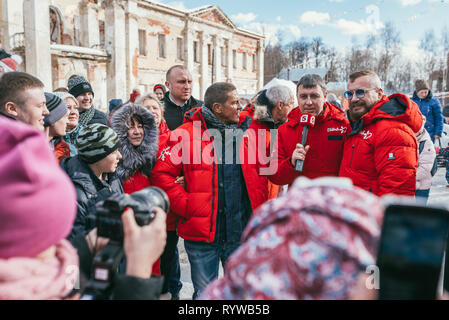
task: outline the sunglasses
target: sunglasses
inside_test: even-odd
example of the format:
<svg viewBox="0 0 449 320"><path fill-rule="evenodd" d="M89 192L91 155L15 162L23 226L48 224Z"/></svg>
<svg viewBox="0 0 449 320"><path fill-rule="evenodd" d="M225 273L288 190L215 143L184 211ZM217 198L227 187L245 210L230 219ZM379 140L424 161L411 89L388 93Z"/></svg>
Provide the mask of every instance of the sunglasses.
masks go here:
<svg viewBox="0 0 449 320"><path fill-rule="evenodd" d="M378 90L378 88L374 88L372 89L358 89L354 91L356 92L350 91L346 91L344 94L345 98L348 100L352 100L354 96L354 92L358 99L361 99L365 97L366 93L367 92L373 90Z"/></svg>

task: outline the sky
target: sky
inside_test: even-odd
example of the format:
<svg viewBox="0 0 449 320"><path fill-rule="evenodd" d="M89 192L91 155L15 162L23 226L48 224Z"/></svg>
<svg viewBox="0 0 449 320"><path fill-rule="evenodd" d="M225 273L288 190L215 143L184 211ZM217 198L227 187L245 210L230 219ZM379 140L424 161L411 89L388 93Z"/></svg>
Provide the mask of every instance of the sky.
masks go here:
<svg viewBox="0 0 449 320"><path fill-rule="evenodd" d="M265 35L268 43L273 44L280 43L285 44L301 37L306 37L310 40L315 37L321 37L326 45L341 51L352 46L352 43L360 43L363 47L368 34L379 34L379 30L388 22L392 22L395 29L399 31L403 48L409 56L413 55L426 31L433 29L436 35L439 36L444 26L449 27L449 0L373 0L369 1L343 0L317 0L313 1L295 0L220 0L216 1L208 0L159 0L159 2L181 9L191 9L207 5L217 5L238 27Z"/></svg>

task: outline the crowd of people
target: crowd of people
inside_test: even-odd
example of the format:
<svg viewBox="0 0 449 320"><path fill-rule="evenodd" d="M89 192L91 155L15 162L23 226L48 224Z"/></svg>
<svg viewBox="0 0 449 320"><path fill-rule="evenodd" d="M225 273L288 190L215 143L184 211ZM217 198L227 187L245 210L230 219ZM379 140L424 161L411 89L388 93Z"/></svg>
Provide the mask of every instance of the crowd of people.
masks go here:
<svg viewBox="0 0 449 320"><path fill-rule="evenodd" d="M127 101L111 99L108 115L94 107L94 89L83 76L72 76L66 87L53 92L44 92L44 85L38 78L23 72L6 72L0 78L0 219L0 298L30 299L75 298L83 293L63 286L69 276L57 271L70 265L79 265L82 273L89 278L92 257L99 242L86 218L95 214L99 203L114 196L134 193L150 186L160 187L169 197L170 208L166 214L158 208L155 220L147 226L137 226L131 209L123 214L125 262L123 270L116 275L113 298L144 299L178 299L181 288L178 243L181 236L189 260L194 291L192 299L349 299L359 283L357 279L367 266L374 264L381 230L383 209L379 197L388 194L428 198L435 156L434 141L442 136L442 109L424 80L417 80L414 98L401 94L385 95L379 77L373 71L360 71L350 75L345 96L350 108L344 111L335 97L329 97L324 80L318 75L307 74L298 81L296 93L280 85L261 91L245 106L241 106L237 87L231 83L214 83L206 90L203 102L192 96L192 75L186 67L178 64L167 71L165 84L157 84L149 94L134 90ZM314 116L313 125L305 129L303 115ZM39 270L43 277L24 285ZM217 279L220 261L225 270L224 277ZM304 161L303 170L296 170L296 161ZM51 290L45 293L38 289L50 284ZM302 136L307 134L307 144L301 144ZM21 263L29 263L33 268L22 268ZM16 269L20 276L12 276Z"/></svg>

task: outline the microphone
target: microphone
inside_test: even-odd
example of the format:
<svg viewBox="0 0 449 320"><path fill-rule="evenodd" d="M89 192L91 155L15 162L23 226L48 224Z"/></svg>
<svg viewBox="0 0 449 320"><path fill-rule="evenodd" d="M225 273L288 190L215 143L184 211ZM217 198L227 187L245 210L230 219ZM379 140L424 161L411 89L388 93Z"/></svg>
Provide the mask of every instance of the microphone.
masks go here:
<svg viewBox="0 0 449 320"><path fill-rule="evenodd" d="M302 113L300 120L300 124L303 125L303 130L301 143L304 147L306 146L309 127L314 127L315 123L315 116L312 114L308 113L304 113L303 115ZM303 170L304 160L298 160L300 159L296 160L296 168L295 168L297 172L302 172Z"/></svg>

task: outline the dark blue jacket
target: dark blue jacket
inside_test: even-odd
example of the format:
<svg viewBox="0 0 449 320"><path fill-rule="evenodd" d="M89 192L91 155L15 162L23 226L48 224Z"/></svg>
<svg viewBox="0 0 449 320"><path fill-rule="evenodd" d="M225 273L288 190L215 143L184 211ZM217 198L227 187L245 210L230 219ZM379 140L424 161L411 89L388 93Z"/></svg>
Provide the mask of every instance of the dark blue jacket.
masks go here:
<svg viewBox="0 0 449 320"><path fill-rule="evenodd" d="M216 233L214 243L239 243L244 230L252 214L252 209L243 173L238 150L240 143L234 134L233 139L226 139L226 135L222 133L222 153L216 155L222 162L217 164L218 172L218 204ZM252 119L248 119L241 124L240 129L246 132ZM228 163L230 157L229 153L232 153L232 163Z"/></svg>
<svg viewBox="0 0 449 320"><path fill-rule="evenodd" d="M69 158L66 158L61 162L61 166L68 175L74 184L77 195L77 214L72 231L68 237L68 240L72 241L75 237L81 233L87 234L90 231L87 227L87 216L96 214L96 204L108 198L113 194L123 194L124 192L122 181L116 173L108 173L106 181L101 181L93 172L88 165L83 162L77 156Z"/></svg>
<svg viewBox="0 0 449 320"><path fill-rule="evenodd" d="M443 119L442 108L440 103L438 99L434 98L432 93L430 90L428 96L424 99L420 99L415 90L412 100L418 105L421 112L426 118L425 128L431 137L431 138L434 143L434 135L442 136L443 126Z"/></svg>

